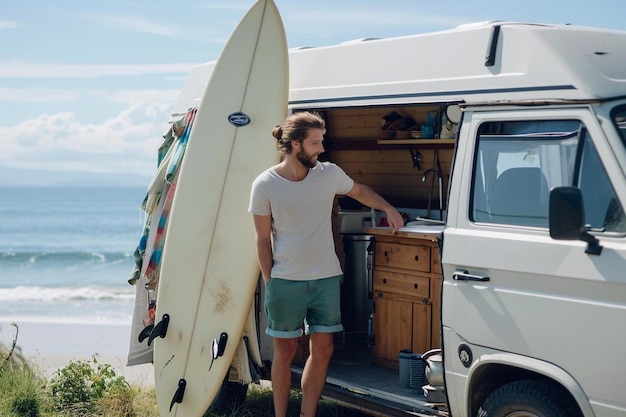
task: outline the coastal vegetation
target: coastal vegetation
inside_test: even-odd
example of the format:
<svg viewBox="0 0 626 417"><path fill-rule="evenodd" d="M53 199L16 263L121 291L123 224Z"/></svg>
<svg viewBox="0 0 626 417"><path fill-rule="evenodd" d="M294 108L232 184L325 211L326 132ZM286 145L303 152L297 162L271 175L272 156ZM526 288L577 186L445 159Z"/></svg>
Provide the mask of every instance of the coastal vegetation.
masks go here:
<svg viewBox="0 0 626 417"><path fill-rule="evenodd" d="M91 361L70 361L68 365L56 371L52 377L48 379L41 377L16 348L17 331L11 347L0 346L0 415L5 417L146 417L158 415L153 390L131 386L124 378L116 375L110 364L99 363L95 355Z"/></svg>
<svg viewBox="0 0 626 417"><path fill-rule="evenodd" d="M154 389L149 387L138 387L130 385L124 377L118 376L109 364L100 363L95 355L90 361L71 361L64 367L55 372L49 380L41 377L16 348L17 331L11 347L0 346L0 416L5 417L151 417L158 416ZM272 393L270 389L252 385L248 390L243 404L234 404L224 401L208 410L204 417L268 417L273 415ZM318 415L324 417L363 417L363 414L344 409L322 399ZM289 415L299 416L300 393L292 390L289 406Z"/></svg>

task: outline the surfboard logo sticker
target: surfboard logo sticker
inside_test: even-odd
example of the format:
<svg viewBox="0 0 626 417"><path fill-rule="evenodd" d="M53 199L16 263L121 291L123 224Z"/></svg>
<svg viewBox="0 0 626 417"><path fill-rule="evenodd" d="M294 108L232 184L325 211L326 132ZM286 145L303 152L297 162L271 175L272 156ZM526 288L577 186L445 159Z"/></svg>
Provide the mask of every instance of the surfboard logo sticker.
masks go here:
<svg viewBox="0 0 626 417"><path fill-rule="evenodd" d="M245 114L246 113L240 112L236 112L231 114L228 116L228 121L233 125L237 127L240 127L248 125L251 121L250 117Z"/></svg>

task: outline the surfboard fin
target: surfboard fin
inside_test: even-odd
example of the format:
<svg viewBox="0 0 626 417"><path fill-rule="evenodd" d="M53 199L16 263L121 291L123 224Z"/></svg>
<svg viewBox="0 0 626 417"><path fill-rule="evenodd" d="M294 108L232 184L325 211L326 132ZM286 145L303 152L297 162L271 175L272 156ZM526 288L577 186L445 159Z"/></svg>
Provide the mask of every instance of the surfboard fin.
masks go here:
<svg viewBox="0 0 626 417"><path fill-rule="evenodd" d="M175 392L170 404L169 411L171 412L172 409L175 403L181 403L183 399L186 386L186 380L184 379L180 379L178 383L178 387L176 391Z"/></svg>
<svg viewBox="0 0 626 417"><path fill-rule="evenodd" d="M148 340L148 346L150 346L153 340L157 337L164 338L166 334L169 323L170 318L169 314L164 314L161 321L155 325L150 333Z"/></svg>
<svg viewBox="0 0 626 417"><path fill-rule="evenodd" d="M145 339L149 337L154 327L154 324L151 324L151 325L144 327L138 336L138 339L139 343L142 343Z"/></svg>
<svg viewBox="0 0 626 417"><path fill-rule="evenodd" d="M212 360L210 365L209 370L210 371L215 360L220 357L224 354L228 339L228 333L222 332L219 339L214 339L212 343Z"/></svg>

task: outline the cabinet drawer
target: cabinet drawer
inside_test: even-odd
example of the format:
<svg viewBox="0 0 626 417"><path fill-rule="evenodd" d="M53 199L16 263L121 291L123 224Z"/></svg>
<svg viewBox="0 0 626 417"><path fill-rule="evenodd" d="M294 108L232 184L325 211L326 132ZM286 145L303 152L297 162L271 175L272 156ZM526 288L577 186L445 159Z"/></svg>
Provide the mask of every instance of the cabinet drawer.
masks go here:
<svg viewBox="0 0 626 417"><path fill-rule="evenodd" d="M428 246L421 246L375 241L375 265L424 272L431 272L431 248Z"/></svg>
<svg viewBox="0 0 626 417"><path fill-rule="evenodd" d="M430 296L430 279L426 277L422 277L398 272L393 272L374 270L373 275L373 286L374 292L386 292L406 295L412 297L423 299L428 299Z"/></svg>

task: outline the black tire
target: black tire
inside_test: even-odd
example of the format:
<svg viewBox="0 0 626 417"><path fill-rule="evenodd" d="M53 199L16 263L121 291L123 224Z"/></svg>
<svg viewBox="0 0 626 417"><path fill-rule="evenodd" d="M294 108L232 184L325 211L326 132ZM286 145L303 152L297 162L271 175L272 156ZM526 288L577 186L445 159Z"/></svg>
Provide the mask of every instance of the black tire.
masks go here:
<svg viewBox="0 0 626 417"><path fill-rule="evenodd" d="M510 383L501 387L489 395L477 413L477 417L575 417L580 415L579 409L570 399L569 395L559 388L547 382L538 380L523 380Z"/></svg>
<svg viewBox="0 0 626 417"><path fill-rule="evenodd" d="M220 389L213 402L205 414L205 417L208 417L212 415L227 415L240 408L244 405L246 398L248 388L248 384L242 384L225 380Z"/></svg>

